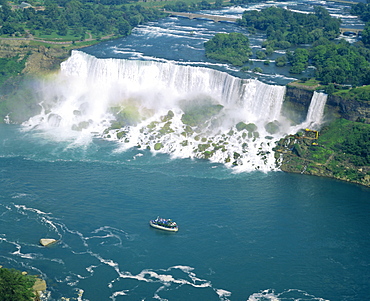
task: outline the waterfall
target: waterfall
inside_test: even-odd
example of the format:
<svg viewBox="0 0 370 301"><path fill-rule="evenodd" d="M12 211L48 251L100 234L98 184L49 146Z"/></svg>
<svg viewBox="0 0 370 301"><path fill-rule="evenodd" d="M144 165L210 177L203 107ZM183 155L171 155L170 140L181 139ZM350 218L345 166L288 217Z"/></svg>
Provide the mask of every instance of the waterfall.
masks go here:
<svg viewBox="0 0 370 301"><path fill-rule="evenodd" d="M327 99L327 94L321 93L319 93L315 91L312 97L311 101L306 118L305 123L311 128L316 129L317 125L318 127L322 121L323 116L324 114L324 110Z"/></svg>
<svg viewBox="0 0 370 301"><path fill-rule="evenodd" d="M273 120L279 117L281 106L285 92L285 87L265 84L257 80L244 80L216 70L202 67L185 66L172 63L162 63L151 61L125 60L115 59L99 59L80 51L73 51L72 56L65 62L61 66L62 73L66 76L74 78L83 86L105 95L105 100L114 103L119 99L139 96L139 101L145 105L155 109L164 106L168 108L178 105L179 101L187 97L194 99L205 97L210 98L224 106L232 108L236 107L249 112L250 117L269 119ZM113 96L111 100L106 99L109 95Z"/></svg>
<svg viewBox="0 0 370 301"><path fill-rule="evenodd" d="M59 76L52 82L45 83L41 103L43 110L41 114L32 118L24 124L31 129L35 127L49 132L60 139L64 136L87 142L92 141L84 138L94 135L110 140L121 141L119 151L134 147L149 149L154 152L168 153L175 157L188 158L205 158L234 168L240 171L262 170L267 171L276 169L273 148L277 140L295 130L280 113L285 94L285 86L269 85L254 79L244 80L213 69L152 61L113 59L100 59L75 49L69 59L62 63ZM320 123L325 98L319 93L315 92L307 118L310 123Z"/></svg>

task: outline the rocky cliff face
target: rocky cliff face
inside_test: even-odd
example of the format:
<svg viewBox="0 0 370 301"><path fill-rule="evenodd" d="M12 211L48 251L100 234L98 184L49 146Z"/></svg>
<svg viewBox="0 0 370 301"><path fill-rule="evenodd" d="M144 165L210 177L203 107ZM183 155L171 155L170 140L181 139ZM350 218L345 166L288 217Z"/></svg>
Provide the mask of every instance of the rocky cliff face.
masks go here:
<svg viewBox="0 0 370 301"><path fill-rule="evenodd" d="M307 110L310 104L313 93L313 91L300 88L294 86L288 85L286 91L286 101L297 103L305 107L306 107Z"/></svg>
<svg viewBox="0 0 370 301"><path fill-rule="evenodd" d="M330 120L334 118L342 118L353 121L362 122L370 124L370 102L362 102L355 100L346 100L338 96L333 95L329 95L326 104L325 114ZM306 114L312 97L313 91L304 89L298 87L287 85L286 95L283 108L283 114L294 122L302 122Z"/></svg>
<svg viewBox="0 0 370 301"><path fill-rule="evenodd" d="M334 95L329 95L327 102L327 107L331 108L335 112L341 117L353 121L362 122L370 124L370 102L363 102L350 100L346 100Z"/></svg>
<svg viewBox="0 0 370 301"><path fill-rule="evenodd" d="M304 121L306 117L309 106L313 95L313 91L303 89L288 85L286 88L286 93L284 103L283 102L282 114L293 122L293 123L298 124Z"/></svg>

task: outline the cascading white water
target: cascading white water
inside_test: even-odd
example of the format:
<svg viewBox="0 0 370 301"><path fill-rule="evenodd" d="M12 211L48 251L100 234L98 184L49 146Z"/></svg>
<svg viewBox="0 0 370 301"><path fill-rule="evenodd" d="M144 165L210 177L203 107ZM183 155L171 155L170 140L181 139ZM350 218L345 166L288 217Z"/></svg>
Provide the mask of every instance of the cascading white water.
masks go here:
<svg viewBox="0 0 370 301"><path fill-rule="evenodd" d="M204 158L231 166L241 171L261 170L265 171L277 169L272 151L275 141L295 130L280 114L285 92L285 86L269 85L254 79L244 80L213 69L149 61L110 59L99 59L80 51L73 51L71 57L61 65L60 75L45 87L42 103L44 110L40 115L32 118L25 124L32 128L50 129L60 137L67 132L77 136L91 136L92 132L107 139L113 139L122 142L122 150L136 146L170 154L177 157ZM318 109L313 107L308 116L312 122L319 122L315 113ZM321 94L315 93L317 99Z"/></svg>
<svg viewBox="0 0 370 301"><path fill-rule="evenodd" d="M320 126L324 114L324 110L327 99L327 94L321 93L319 93L315 91L312 98L311 102L306 118L305 123L307 123L310 128L315 129Z"/></svg>
<svg viewBox="0 0 370 301"><path fill-rule="evenodd" d="M178 102L186 97L194 98L208 96L224 106L232 108L242 108L246 107L252 116L262 114L271 119L278 117L281 105L282 98L285 92L285 86L270 86L256 80L242 80L226 73L211 69L200 67L185 66L168 63L161 63L150 61L145 61L110 59L99 59L79 51L73 51L72 56L61 65L62 72L65 76L72 77L81 85L97 91L104 91L106 101L113 105L123 99L138 97L141 104L156 109L163 107L173 108Z"/></svg>

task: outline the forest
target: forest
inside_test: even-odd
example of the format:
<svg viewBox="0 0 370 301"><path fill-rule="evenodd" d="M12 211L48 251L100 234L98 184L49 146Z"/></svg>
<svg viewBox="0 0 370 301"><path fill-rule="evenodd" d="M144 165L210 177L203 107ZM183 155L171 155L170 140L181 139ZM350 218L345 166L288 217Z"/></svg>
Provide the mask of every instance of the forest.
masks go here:
<svg viewBox="0 0 370 301"><path fill-rule="evenodd" d="M273 50L282 49L289 49L292 47L298 47L293 51L287 50L285 57L278 58L275 62L277 66L283 66L289 63L291 74L300 74L310 65L315 67L315 77L324 85L331 83L342 85L360 86L370 84L370 51L366 46L368 45L363 42L352 44L344 40L334 40L339 37L340 20L330 16L325 8L317 6L312 14L304 14L290 11L282 8L272 7L267 8L260 11L245 11L242 18L239 22L240 26L247 27L252 33L256 30L265 31L267 39L263 44L266 55L270 54Z"/></svg>
<svg viewBox="0 0 370 301"><path fill-rule="evenodd" d="M253 34L258 30L266 33L266 39L262 44L262 49L255 52L256 58L266 60L267 64L272 53L276 50L285 50L286 54L275 58L275 66L280 67L288 65L292 74L301 74L310 66L314 67L314 78L326 87L326 93L331 94L340 89L351 87L356 87L370 84L370 22L366 25L361 41L352 44L343 39L338 39L340 32L340 20L330 16L326 9L322 7L314 7L314 13L308 14L299 13L276 7L269 7L259 11L255 10L245 11L242 18L237 21L239 25L248 29L249 33ZM360 16L366 21L370 16L368 4L358 4L360 8L356 10L356 4L353 9L353 14L357 11L364 13ZM225 57L233 55L228 47L220 48L217 43L220 60L227 61ZM211 57L212 43L206 42L206 55ZM235 66L241 66L239 61ZM361 100L368 101L367 97ZM233 63L230 58L228 62Z"/></svg>
<svg viewBox="0 0 370 301"><path fill-rule="evenodd" d="M307 44L311 44L315 41L323 37L331 40L339 36L340 19L331 17L326 9L320 6L315 6L313 14L302 14L278 7L273 6L259 11L255 10L245 11L241 19L237 20L239 25L247 28L252 32L259 30L266 32L267 39L265 46L270 46L276 49L286 49L296 45Z"/></svg>
<svg viewBox="0 0 370 301"><path fill-rule="evenodd" d="M145 22L156 20L167 15L158 9L146 8L139 5L104 5L101 3L97 4L85 1L69 0L71 1L46 1L42 8L36 9L33 7L23 8L11 7L6 0L0 0L0 34L8 36L26 36L30 35L40 37L44 37L56 35L70 39L83 40L88 33L97 37L101 37L106 35L125 36L131 33L132 28Z"/></svg>

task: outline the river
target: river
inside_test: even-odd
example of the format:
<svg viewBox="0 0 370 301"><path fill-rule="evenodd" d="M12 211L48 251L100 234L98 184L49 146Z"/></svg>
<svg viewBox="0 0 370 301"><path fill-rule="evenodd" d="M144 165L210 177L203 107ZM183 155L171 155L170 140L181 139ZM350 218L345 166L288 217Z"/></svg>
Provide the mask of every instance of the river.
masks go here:
<svg viewBox="0 0 370 301"><path fill-rule="evenodd" d="M52 80L44 80L38 85L40 100L45 110L22 125L0 124L0 250L1 266L28 271L46 280L48 286L44 300L166 300L246 300L250 301L281 300L366 300L369 292L370 210L370 189L330 179L279 172L271 151L275 141L283 135L309 123L319 127L324 116L314 104L302 124L288 124L280 112L283 100L284 84L292 80L288 72L255 60L253 66L261 66L265 74L241 72L233 67L206 60L201 44L217 32L241 31L233 24L171 17L139 27L127 38L107 42L72 53L71 57L62 64L60 74ZM220 108L219 112L207 117L193 132L187 131L180 116L190 108ZM158 216L175 219L179 226L179 233L167 233L150 227L148 221ZM357 19L346 16L346 6L328 3L331 13L341 15L346 21L346 27L362 25ZM107 130L113 119L112 107L123 109L121 116L128 124L122 128ZM283 6L306 11L318 2L309 1L300 4L293 2L278 2ZM234 7L211 13L238 16L245 8ZM256 125L255 131L237 130L235 125L242 121ZM205 144L218 148L209 160L203 160ZM39 243L40 238L53 238L59 241L52 246L43 248ZM278 131L272 134L266 129L266 123L278 123ZM249 37L255 50L262 35ZM246 8L262 7L264 3Z"/></svg>

